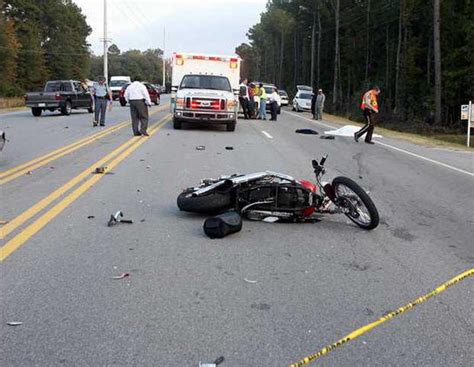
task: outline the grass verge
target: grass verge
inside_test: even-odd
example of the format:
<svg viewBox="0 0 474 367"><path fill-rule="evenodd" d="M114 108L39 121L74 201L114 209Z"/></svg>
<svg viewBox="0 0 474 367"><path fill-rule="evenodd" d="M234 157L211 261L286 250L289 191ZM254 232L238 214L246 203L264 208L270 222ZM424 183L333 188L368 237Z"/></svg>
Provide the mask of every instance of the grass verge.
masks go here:
<svg viewBox="0 0 474 367"><path fill-rule="evenodd" d="M24 98L20 97L0 97L0 112L8 112L14 110L25 109L25 103Z"/></svg>

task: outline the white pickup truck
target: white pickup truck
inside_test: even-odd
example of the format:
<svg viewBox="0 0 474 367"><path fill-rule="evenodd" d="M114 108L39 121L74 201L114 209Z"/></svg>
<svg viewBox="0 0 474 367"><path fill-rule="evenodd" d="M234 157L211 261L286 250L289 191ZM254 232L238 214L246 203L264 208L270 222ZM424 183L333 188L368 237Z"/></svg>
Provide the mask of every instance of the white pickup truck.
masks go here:
<svg viewBox="0 0 474 367"><path fill-rule="evenodd" d="M173 125L175 129L181 129L183 122L202 124L225 124L228 131L235 131L239 105L237 96L239 85L240 63L242 59L232 56L215 56L195 54L174 53L173 59L171 110L173 117Z"/></svg>

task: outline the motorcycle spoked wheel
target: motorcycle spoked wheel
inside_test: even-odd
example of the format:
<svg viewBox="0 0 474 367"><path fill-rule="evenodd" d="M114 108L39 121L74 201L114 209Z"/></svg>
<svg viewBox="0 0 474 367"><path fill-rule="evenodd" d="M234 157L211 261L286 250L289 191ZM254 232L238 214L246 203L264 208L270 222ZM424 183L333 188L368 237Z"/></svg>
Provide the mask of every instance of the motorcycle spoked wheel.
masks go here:
<svg viewBox="0 0 474 367"><path fill-rule="evenodd" d="M205 195L199 196L191 196L192 190L186 190L177 197L177 204L180 210L183 211L204 214L213 214L225 211L231 209L233 205L230 192L221 193L216 191L211 192Z"/></svg>
<svg viewBox="0 0 474 367"><path fill-rule="evenodd" d="M379 223L379 215L375 205L365 190L352 180L346 177L337 177L331 182L335 192L337 205L348 210L345 214L349 219L360 227L367 230L371 230L377 227Z"/></svg>

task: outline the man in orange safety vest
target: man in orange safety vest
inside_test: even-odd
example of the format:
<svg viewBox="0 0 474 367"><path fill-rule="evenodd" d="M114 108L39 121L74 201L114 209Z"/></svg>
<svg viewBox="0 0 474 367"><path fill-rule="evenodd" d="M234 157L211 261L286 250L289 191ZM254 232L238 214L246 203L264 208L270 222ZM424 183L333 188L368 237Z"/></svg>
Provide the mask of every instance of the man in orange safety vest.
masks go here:
<svg viewBox="0 0 474 367"><path fill-rule="evenodd" d="M373 115L379 112L379 108L377 100L377 97L380 93L380 88L376 86L370 90L365 93L362 99L361 108L363 112L364 119L366 124L358 131L354 134L354 138L357 143L362 135L366 133L365 142L369 144L375 144L372 141L372 137L376 122Z"/></svg>

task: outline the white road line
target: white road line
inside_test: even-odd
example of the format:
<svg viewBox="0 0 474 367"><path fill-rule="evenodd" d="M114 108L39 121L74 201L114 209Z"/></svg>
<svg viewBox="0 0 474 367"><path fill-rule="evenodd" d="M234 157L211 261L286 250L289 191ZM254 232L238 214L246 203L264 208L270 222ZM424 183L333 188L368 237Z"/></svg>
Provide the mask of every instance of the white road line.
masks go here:
<svg viewBox="0 0 474 367"><path fill-rule="evenodd" d="M274 138L269 134L269 133L265 131L261 131L267 138L272 139Z"/></svg>
<svg viewBox="0 0 474 367"><path fill-rule="evenodd" d="M376 144L395 150L420 159L458 172L474 177L474 173L452 166L432 159L426 157L400 148L382 142L376 141ZM335 127L330 125L314 120L285 111L284 112L291 115L312 122L332 129Z"/></svg>

